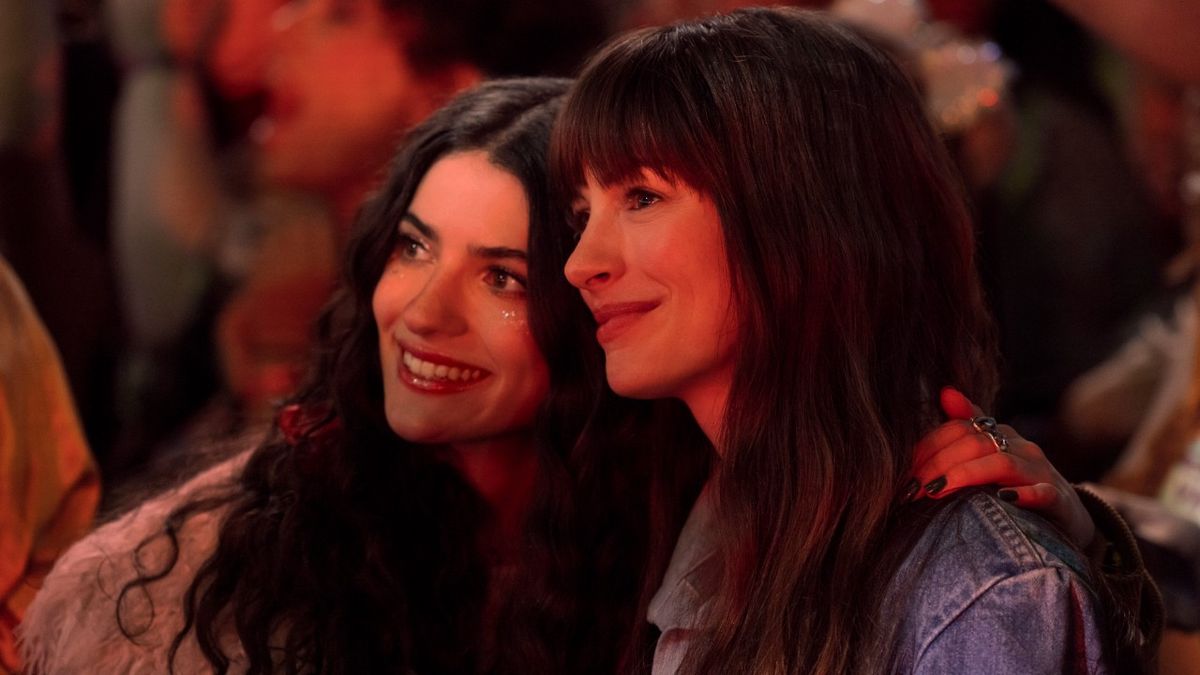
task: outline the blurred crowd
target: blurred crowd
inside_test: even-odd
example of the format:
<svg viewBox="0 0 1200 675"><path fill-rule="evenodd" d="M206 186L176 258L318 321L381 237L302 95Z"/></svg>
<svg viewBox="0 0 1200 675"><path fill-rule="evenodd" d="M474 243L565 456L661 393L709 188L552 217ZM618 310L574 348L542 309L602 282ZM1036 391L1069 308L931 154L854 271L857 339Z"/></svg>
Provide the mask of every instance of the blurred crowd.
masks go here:
<svg viewBox="0 0 1200 675"><path fill-rule="evenodd" d="M10 630L57 552L87 530L97 509L216 448L246 446L304 374L315 321L332 291L351 223L405 130L459 91L491 75L574 73L589 50L618 30L734 8L736 0L578 0L567 4L530 0L0 0L0 543L0 665L16 669ZM838 0L831 9L891 42L917 82L963 173L977 216L982 267L1003 350L1003 385L996 414L1038 443L1070 480L1100 482L1164 504L1200 525L1200 376L1196 273L1200 258L1200 3L1071 0ZM1191 532L1155 540L1186 577ZM1195 596L1172 610L1178 626L1200 626ZM1192 19L1192 41L1153 22L1179 23L1171 11Z"/></svg>

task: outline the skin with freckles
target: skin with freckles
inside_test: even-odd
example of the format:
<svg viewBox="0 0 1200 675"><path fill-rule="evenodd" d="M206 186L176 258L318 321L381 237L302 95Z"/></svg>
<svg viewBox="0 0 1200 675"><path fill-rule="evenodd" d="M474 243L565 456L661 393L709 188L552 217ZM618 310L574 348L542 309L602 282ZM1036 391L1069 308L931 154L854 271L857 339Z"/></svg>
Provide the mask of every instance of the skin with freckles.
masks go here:
<svg viewBox="0 0 1200 675"><path fill-rule="evenodd" d="M411 442L459 445L498 444L525 435L548 386L547 368L530 332L526 318L526 249L529 209L521 184L515 177L491 164L483 151L449 155L433 165L420 183L407 214L397 226L397 245L374 291L373 308L378 329L387 421L395 433Z"/></svg>

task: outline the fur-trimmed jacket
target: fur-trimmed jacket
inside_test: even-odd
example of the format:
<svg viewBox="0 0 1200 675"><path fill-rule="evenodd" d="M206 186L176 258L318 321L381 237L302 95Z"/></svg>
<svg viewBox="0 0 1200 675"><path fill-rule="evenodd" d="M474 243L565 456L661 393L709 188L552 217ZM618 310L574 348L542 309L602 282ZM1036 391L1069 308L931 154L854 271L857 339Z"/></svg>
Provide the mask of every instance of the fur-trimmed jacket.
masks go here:
<svg viewBox="0 0 1200 675"><path fill-rule="evenodd" d="M26 671L38 675L68 675L90 673L159 674L168 672L168 652L183 626L182 600L197 571L215 548L223 510L201 512L186 520L178 532L178 558L166 577L147 585L121 592L139 574L163 570L173 551L163 527L173 510L195 498L227 489L233 485L249 453L243 453L207 469L179 487L156 496L79 541L60 558L28 610L17 633ZM213 672L193 639L183 640L174 661L174 672L180 675ZM232 632L223 642L226 654L233 656L230 672L244 672L245 664Z"/></svg>

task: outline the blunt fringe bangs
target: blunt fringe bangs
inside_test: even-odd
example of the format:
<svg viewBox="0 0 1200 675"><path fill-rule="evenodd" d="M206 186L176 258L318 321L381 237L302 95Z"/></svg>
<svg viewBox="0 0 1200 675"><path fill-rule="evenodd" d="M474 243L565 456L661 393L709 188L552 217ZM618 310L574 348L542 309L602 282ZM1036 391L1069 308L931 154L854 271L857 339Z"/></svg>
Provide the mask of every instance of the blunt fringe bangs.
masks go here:
<svg viewBox="0 0 1200 675"><path fill-rule="evenodd" d="M551 179L557 194L569 196L584 183L588 172L602 185L612 185L637 178L645 167L671 181L681 180L709 195L718 184L718 176L705 169L717 148L713 134L702 131L713 123L714 102L704 96L702 59L716 57L707 53L702 34L698 34L685 45L673 48L694 52L696 67L691 73L660 69L658 62L667 51L642 48L663 38L653 29L643 29L624 36L593 58L587 67L590 77L579 80L566 100L551 146Z"/></svg>

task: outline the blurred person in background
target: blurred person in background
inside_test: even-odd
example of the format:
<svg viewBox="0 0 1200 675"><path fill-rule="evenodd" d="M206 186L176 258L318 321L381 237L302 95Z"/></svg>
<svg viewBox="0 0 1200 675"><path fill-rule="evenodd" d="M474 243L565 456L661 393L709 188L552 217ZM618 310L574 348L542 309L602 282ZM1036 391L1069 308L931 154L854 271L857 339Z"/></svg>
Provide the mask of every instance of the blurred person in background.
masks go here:
<svg viewBox="0 0 1200 675"><path fill-rule="evenodd" d="M116 399L122 424L119 439L103 468L115 480L133 468L212 396L219 384L211 335L220 303L245 266L239 263L238 236L252 226L238 167L244 163L237 152L225 148L238 146L215 133L220 124L209 122L223 109L209 82L226 80L204 66L206 55L266 51L251 38L248 50L223 35L240 35L243 19L253 23L255 14L246 10L270 4L256 1L233 3L240 9L226 18L215 2L165 2L161 0L114 0L108 4L108 24L125 73L114 125L112 240L127 332ZM262 78L246 73L242 81Z"/></svg>
<svg viewBox="0 0 1200 675"><path fill-rule="evenodd" d="M1200 500L1200 342L1198 326L1200 251L1200 3L1150 0L1133 4L1106 0L1054 0L1138 64L1130 124L1131 142L1158 210L1180 229L1182 250L1165 269L1164 281L1173 287L1170 304L1141 318L1135 334L1110 358L1078 379L1071 387L1064 410L1067 430L1085 441L1122 447L1122 454L1103 481L1118 489L1104 493L1122 512L1143 542L1148 567L1169 572L1155 575L1164 591L1170 630L1165 633L1161 658L1163 673L1192 673L1200 659Z"/></svg>
<svg viewBox="0 0 1200 675"><path fill-rule="evenodd" d="M63 123L73 121L87 93L79 91L75 70L88 30L73 23L70 8L84 3L67 3L58 14L55 4L20 0L0 0L0 250L22 282L61 355L62 365L79 402L87 431L105 443L114 425L111 405L112 360L120 338L115 293L101 238L88 197L103 193L92 180L77 134Z"/></svg>
<svg viewBox="0 0 1200 675"><path fill-rule="evenodd" d="M59 553L88 531L101 492L97 474L71 395L72 386L93 394L95 365L111 342L112 297L102 254L75 223L62 146L61 97L63 55L51 5L23 0L1 0L0 5L0 673L20 671L12 633ZM63 342L62 358L54 345L57 338Z"/></svg>
<svg viewBox="0 0 1200 675"><path fill-rule="evenodd" d="M99 500L100 488L97 472L84 437L57 351L16 275L0 255L0 673L16 673L21 669L12 633L59 554L89 530Z"/></svg>
<svg viewBox="0 0 1200 675"><path fill-rule="evenodd" d="M1001 392L1001 408L1055 453L1056 460L1073 480L1097 480L1116 462L1119 447L1081 444L1066 430L1061 413L1068 388L1077 377L1105 359L1132 331L1138 317L1162 295L1161 271L1179 245L1178 229L1155 209L1153 196L1130 153L1121 114L1130 95L1129 64L1093 38L1078 23L1046 0L1012 0L996 4L981 20L1018 69L1012 92L1016 121L1012 157L996 184L979 198L981 253L989 293L1001 330L1006 385Z"/></svg>

